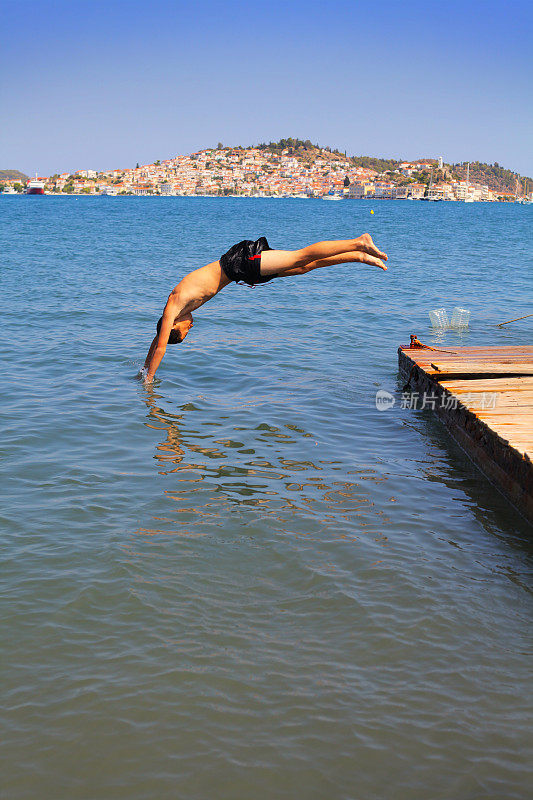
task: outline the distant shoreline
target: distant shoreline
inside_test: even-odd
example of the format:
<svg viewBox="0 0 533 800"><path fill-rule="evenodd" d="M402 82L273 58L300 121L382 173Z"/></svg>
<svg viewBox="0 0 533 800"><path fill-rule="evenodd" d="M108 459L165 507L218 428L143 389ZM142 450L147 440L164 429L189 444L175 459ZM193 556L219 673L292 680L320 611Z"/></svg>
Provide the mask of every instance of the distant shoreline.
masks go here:
<svg viewBox="0 0 533 800"><path fill-rule="evenodd" d="M225 196L322 198L327 200L352 199L398 199L434 201L516 201L520 202L533 200L532 179L520 176L502 167L497 163L465 162L461 164L446 164L442 157L408 161L401 161L363 156L347 156L339 151L314 145L308 140L282 139L278 142L248 147L224 147L220 142L217 147L133 167L104 170L85 169L29 179L26 183L29 193L146 196ZM5 183L7 191L24 191L23 181L11 180Z"/></svg>
<svg viewBox="0 0 533 800"><path fill-rule="evenodd" d="M24 192L12 194L0 192L0 197L51 197L65 199L75 198L80 199L98 199L109 198L122 200L127 199L210 199L222 200L235 199L258 200L305 200L322 201L325 197L310 196L305 198L296 196L286 195L190 195L184 195L140 194L141 195L130 194L110 195L106 194L56 193L44 193L40 195L29 195ZM358 203L363 201L384 203L397 202L414 202L431 205L436 203L457 204L465 204L465 201L454 199L429 200L420 198L363 197L365 198L339 197L340 200ZM501 204L506 205L533 205L532 201L512 200L473 200L466 204L473 203L487 205Z"/></svg>

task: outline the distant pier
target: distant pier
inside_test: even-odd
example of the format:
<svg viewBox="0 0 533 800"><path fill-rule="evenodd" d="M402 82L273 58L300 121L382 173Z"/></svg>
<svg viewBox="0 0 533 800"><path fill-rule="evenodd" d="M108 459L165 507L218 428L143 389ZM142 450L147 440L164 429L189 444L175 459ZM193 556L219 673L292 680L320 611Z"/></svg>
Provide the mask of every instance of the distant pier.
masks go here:
<svg viewBox="0 0 533 800"><path fill-rule="evenodd" d="M398 352L400 372L407 382L402 397L403 407L433 409L445 424L453 437L485 475L529 521L533 522L533 377L533 346L446 348L449 352L400 346Z"/></svg>

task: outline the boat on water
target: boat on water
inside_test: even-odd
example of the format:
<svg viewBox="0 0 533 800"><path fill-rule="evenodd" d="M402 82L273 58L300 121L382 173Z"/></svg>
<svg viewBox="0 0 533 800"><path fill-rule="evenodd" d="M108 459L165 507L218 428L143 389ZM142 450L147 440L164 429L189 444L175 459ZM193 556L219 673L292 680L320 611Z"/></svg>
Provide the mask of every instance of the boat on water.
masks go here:
<svg viewBox="0 0 533 800"><path fill-rule="evenodd" d="M35 179L32 179L27 183L26 194L31 195L39 194L40 195L44 195L44 190L45 182L43 179L39 179L36 174Z"/></svg>
<svg viewBox="0 0 533 800"><path fill-rule="evenodd" d="M17 194L16 190L12 187L14 186L5 186L2 192L2 194L11 195Z"/></svg>
<svg viewBox="0 0 533 800"><path fill-rule="evenodd" d="M323 195L321 199L326 200L335 201L344 199L339 195L335 194L329 194L327 195Z"/></svg>

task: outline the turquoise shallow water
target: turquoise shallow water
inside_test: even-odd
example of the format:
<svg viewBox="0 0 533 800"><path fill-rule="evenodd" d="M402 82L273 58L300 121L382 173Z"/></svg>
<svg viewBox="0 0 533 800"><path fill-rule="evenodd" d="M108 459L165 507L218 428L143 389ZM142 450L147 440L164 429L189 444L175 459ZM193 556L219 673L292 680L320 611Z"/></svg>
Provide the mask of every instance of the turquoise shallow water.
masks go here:
<svg viewBox="0 0 533 800"><path fill-rule="evenodd" d="M531 312L531 206L239 199L0 197L2 410L1 470L3 698L1 704L4 794L8 798L92 798L343 799L525 798L531 785L531 530L475 469L429 412L375 408L375 392L382 387L400 396L396 349L413 332L433 343L427 310L464 304L473 311L468 334L446 333L444 344L531 344L532 327L527 320L499 330L494 323ZM324 238L343 238L368 230L391 257L389 272L348 265L251 289L232 285L195 314L195 327L183 345L169 349L151 392L136 380L166 296L185 271L217 258L233 241L267 235L273 247L291 248Z"/></svg>

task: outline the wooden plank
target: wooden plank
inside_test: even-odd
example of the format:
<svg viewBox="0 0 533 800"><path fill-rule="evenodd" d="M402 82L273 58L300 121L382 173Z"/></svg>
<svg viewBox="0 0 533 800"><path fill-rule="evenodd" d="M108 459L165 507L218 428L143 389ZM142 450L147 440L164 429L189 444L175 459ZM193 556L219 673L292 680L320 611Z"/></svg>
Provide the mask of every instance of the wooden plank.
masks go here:
<svg viewBox="0 0 533 800"><path fill-rule="evenodd" d="M533 367L533 361L524 355L506 359L501 357L483 358L472 356L468 358L458 358L455 356L448 356L444 357L440 354L434 353L431 358L424 359L419 363L434 363L440 366L440 364L447 368L458 365L462 368L479 366L485 368L493 365L510 368L514 369L517 365L528 369Z"/></svg>
<svg viewBox="0 0 533 800"><path fill-rule="evenodd" d="M494 379L498 377L513 376L533 375L533 347L527 346L513 347L483 348L456 348L454 352L445 352L437 350L402 348L403 356L422 369L428 374L441 379L467 379L471 380L483 377Z"/></svg>
<svg viewBox="0 0 533 800"><path fill-rule="evenodd" d="M438 360L444 363L454 361L484 363L493 362L498 363L509 363L524 362L533 366L533 347L509 348L496 348L474 349L470 348L440 349L431 350L405 347L401 349L405 354L418 363Z"/></svg>
<svg viewBox="0 0 533 800"><path fill-rule="evenodd" d="M491 391L497 391L503 394L507 393L512 396L533 396L533 377L529 376L513 377L504 377L506 376L493 379L450 379L445 378L439 379L439 383L443 386L454 389L456 391L483 391L488 387L493 387ZM481 385L477 389L476 386L478 380Z"/></svg>
<svg viewBox="0 0 533 800"><path fill-rule="evenodd" d="M435 359L429 364L436 369L432 370L443 374L452 373L467 373L475 375L492 374L499 374L503 375L510 374L533 375L533 362L519 361L510 362L500 361L492 361L488 360L484 361L458 360L444 362L440 359Z"/></svg>
<svg viewBox="0 0 533 800"><path fill-rule="evenodd" d="M491 357L498 356L512 357L516 355L520 356L524 354L531 356L533 352L533 346L512 346L494 347L490 346L484 347L454 347L452 346L432 349L428 348L412 348L408 345L401 345L400 348L409 354L422 355L434 352L457 355L461 357L468 357L472 355L478 355Z"/></svg>

